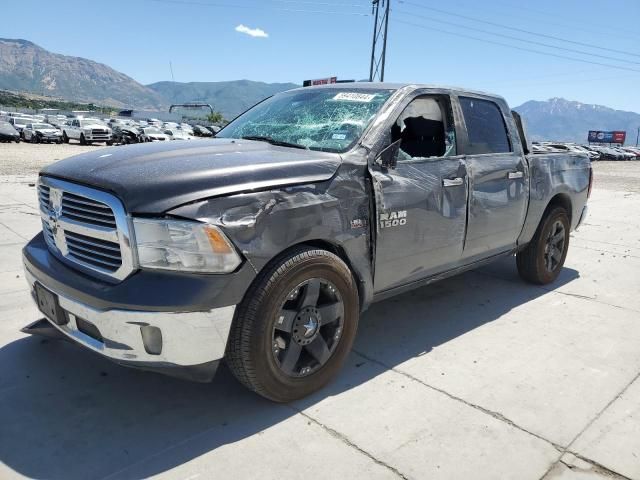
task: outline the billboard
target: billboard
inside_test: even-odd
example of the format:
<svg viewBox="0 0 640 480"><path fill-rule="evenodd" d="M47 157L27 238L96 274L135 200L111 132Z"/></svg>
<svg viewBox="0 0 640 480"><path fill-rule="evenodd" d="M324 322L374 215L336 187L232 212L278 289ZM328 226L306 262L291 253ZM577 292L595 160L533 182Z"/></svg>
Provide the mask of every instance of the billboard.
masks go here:
<svg viewBox="0 0 640 480"><path fill-rule="evenodd" d="M303 83L303 87L314 86L318 85L333 84L337 83L337 77L328 77L326 78L310 80L304 80Z"/></svg>
<svg viewBox="0 0 640 480"><path fill-rule="evenodd" d="M588 138L588 143L613 143L624 144L626 137L626 131L589 131Z"/></svg>

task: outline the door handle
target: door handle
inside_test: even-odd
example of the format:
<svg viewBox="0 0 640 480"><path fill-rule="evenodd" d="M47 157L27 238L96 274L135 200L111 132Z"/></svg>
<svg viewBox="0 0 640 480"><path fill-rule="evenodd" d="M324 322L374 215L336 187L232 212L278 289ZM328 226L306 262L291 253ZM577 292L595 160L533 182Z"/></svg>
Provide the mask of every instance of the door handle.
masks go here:
<svg viewBox="0 0 640 480"><path fill-rule="evenodd" d="M523 178L524 176L524 172L520 171L516 171L514 172L509 172L508 175L508 179L516 179Z"/></svg>
<svg viewBox="0 0 640 480"><path fill-rule="evenodd" d="M450 179L443 179L442 184L445 188L446 187L460 186L464 184L464 179L460 177L456 177L458 178Z"/></svg>

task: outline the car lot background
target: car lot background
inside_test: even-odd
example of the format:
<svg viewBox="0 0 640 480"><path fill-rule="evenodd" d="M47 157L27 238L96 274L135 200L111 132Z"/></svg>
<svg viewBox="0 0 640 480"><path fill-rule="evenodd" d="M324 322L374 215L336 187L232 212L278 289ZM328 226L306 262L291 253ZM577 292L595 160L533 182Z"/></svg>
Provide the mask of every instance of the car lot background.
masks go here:
<svg viewBox="0 0 640 480"><path fill-rule="evenodd" d="M520 281L512 258L376 304L362 317L353 354L335 382L312 397L289 405L275 405L243 389L223 367L212 384L196 384L122 368L72 344L26 336L18 330L39 317L21 272L20 249L40 228L34 183L39 168L57 159L101 146L5 144L0 148L0 478L97 479L136 478L315 478L572 479L640 478L640 234L640 162L594 162L595 180L588 220L572 237L566 266L556 284L539 288Z"/></svg>

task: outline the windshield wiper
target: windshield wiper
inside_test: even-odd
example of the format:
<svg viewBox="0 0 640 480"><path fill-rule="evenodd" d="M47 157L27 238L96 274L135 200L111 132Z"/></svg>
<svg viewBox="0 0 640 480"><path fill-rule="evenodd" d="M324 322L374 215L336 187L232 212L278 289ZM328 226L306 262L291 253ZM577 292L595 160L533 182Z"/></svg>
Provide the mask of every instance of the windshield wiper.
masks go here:
<svg viewBox="0 0 640 480"><path fill-rule="evenodd" d="M302 149L308 150L309 148L303 145L289 142L277 140L271 137L267 136L243 136L242 139L267 142L273 145L287 147Z"/></svg>

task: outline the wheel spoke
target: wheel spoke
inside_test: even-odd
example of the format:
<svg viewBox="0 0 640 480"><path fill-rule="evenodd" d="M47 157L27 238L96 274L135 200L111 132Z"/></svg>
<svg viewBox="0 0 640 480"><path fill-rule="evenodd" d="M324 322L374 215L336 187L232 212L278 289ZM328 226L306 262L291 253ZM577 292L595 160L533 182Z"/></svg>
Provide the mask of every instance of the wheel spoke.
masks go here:
<svg viewBox="0 0 640 480"><path fill-rule="evenodd" d="M562 251L558 250L555 250L552 256L553 260L554 260L558 263L559 263L562 257Z"/></svg>
<svg viewBox="0 0 640 480"><path fill-rule="evenodd" d="M301 306L313 306L317 305L320 289L320 280L316 278L312 278L306 284Z"/></svg>
<svg viewBox="0 0 640 480"><path fill-rule="evenodd" d="M324 305L318 308L321 318L321 325L329 324L335 322L339 318L343 316L344 308L343 304L340 300L336 302L331 304Z"/></svg>
<svg viewBox="0 0 640 480"><path fill-rule="evenodd" d="M563 241L565 236L564 234L564 230L560 230L559 232L554 235L553 236L551 239L551 243L555 245L556 245L562 241Z"/></svg>
<svg viewBox="0 0 640 480"><path fill-rule="evenodd" d="M300 357L302 349L301 345L294 341L290 341L282 361L280 365L282 370L286 373L290 375L296 373L294 369Z"/></svg>
<svg viewBox="0 0 640 480"><path fill-rule="evenodd" d="M276 320L275 325L275 329L291 333L293 325L297 312L290 310L282 309L278 314Z"/></svg>
<svg viewBox="0 0 640 480"><path fill-rule="evenodd" d="M324 338L320 335L318 335L315 340L306 346L307 350L314 358L321 366L329 359L330 355L330 351Z"/></svg>
<svg viewBox="0 0 640 480"><path fill-rule="evenodd" d="M552 258L551 254L547 254L546 257L546 264L548 271L553 271Z"/></svg>

